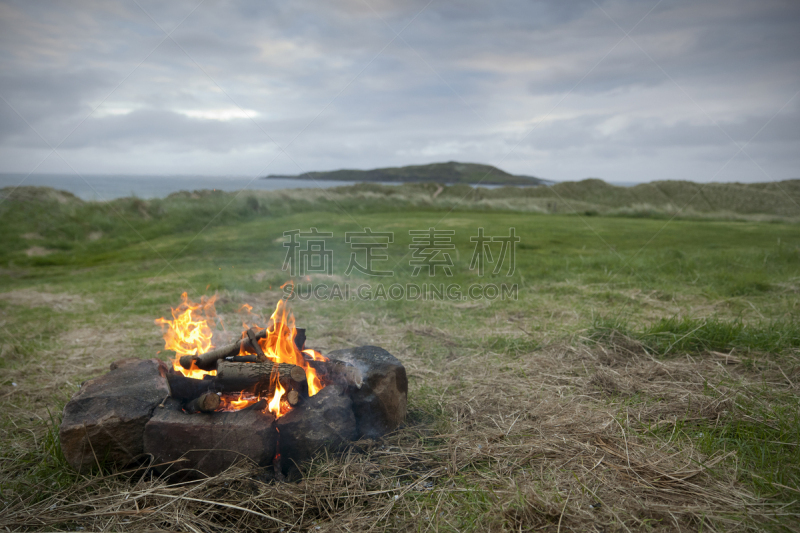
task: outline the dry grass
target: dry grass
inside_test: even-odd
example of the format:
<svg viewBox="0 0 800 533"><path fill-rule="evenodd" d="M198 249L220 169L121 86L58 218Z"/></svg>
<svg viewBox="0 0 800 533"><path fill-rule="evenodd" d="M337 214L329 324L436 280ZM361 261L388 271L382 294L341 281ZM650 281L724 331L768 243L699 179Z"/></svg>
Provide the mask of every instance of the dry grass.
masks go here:
<svg viewBox="0 0 800 533"><path fill-rule="evenodd" d="M92 300L83 296L63 293L52 293L28 289L19 289L14 291L0 293L0 299L5 300L14 305L29 307L38 307L47 306L59 311L66 311L74 309L76 307L95 304Z"/></svg>
<svg viewBox="0 0 800 533"><path fill-rule="evenodd" d="M136 470L75 478L58 491L49 487L14 495L5 490L0 526L12 530L197 531L465 531L540 531L757 530L784 514L780 506L757 497L737 482L737 461L735 452L706 455L659 430L695 420L720 421L735 416L736 389L721 387L709 396L706 383L725 375L746 385L748 379L762 379L724 355L655 361L630 339L617 337L615 343L600 346L577 342L553 344L522 357L483 352L465 353L438 370L425 366L417 354L401 354L411 373L411 409L407 426L381 442L356 442L345 455L319 458L304 467L305 477L297 482L277 483L253 465L241 464L219 476L195 483L171 484L144 467ZM386 342L394 345L398 337L389 331ZM4 460L5 478L14 470Z"/></svg>

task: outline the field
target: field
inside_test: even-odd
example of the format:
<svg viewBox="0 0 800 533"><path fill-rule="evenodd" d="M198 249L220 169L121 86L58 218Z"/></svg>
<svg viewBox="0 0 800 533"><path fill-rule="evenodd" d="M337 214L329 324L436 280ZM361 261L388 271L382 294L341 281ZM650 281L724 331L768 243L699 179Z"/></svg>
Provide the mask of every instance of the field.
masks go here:
<svg viewBox="0 0 800 533"><path fill-rule="evenodd" d="M598 197L558 190L553 198L420 185L393 189L366 185L336 190L233 194L203 190L150 201L128 198L102 204L82 202L65 193L31 188L5 193L0 208L0 392L3 398L0 468L0 526L12 530L365 531L657 531L800 530L800 327L797 322L800 281L800 227L789 203L783 212L733 210L745 193L715 202L727 208L676 211L681 202L597 202ZM299 483L263 483L256 468L245 464L195 485L171 485L144 469L79 476L65 465L56 435L61 409L82 381L104 373L111 362L124 357L169 357L154 319L167 315L185 290L192 299L218 293L219 337L238 334L243 302L267 317L283 292L286 230L330 232L331 272L295 276L298 297L306 286L370 286L370 298L293 298L291 306L311 345L323 351L365 343L383 346L403 361L410 375L408 424L382 442L359 442L346 454L314 460ZM346 271L352 250L344 234L365 229L393 233L386 260L374 265L395 275L383 279ZM412 230L451 230L452 275L413 273ZM470 268L479 227L489 236L518 236L513 273L508 255L496 275L489 263L483 276ZM389 287L429 284L425 298L392 298ZM437 297L430 284L458 287L459 297ZM484 289L490 284L517 287L503 299ZM475 284L484 298L468 297Z"/></svg>

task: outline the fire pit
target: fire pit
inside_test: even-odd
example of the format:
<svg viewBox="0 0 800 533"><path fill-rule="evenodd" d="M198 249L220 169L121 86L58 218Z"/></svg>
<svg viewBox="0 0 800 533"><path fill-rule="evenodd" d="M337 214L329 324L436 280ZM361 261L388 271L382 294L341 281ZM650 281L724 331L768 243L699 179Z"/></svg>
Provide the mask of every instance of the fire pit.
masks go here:
<svg viewBox="0 0 800 533"><path fill-rule="evenodd" d="M172 311L173 320L157 319L164 328L165 348L176 353L170 365L157 359L126 359L113 363L109 373L84 383L65 408L59 433L65 458L76 470L84 472L103 465L122 467L150 459L157 471L186 478L218 474L239 460L248 460L281 476L322 450L338 451L359 438L377 439L400 426L406 414L407 378L402 363L380 347L366 346L333 351L325 355L305 347L305 330L295 328L294 319L282 299L265 327L244 323L240 340L213 347L211 325L216 317L213 297L193 304L184 292L182 304Z"/></svg>

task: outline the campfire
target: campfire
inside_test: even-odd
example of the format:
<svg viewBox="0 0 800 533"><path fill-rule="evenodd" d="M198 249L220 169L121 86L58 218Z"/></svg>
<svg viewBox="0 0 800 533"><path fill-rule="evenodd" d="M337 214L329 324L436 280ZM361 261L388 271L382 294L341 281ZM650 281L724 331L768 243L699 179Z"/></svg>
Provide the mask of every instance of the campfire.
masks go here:
<svg viewBox="0 0 800 533"><path fill-rule="evenodd" d="M170 378L171 388L177 389L179 398L193 397L184 409L189 412L229 412L248 409L270 412L277 418L287 413L304 398L312 397L326 386L321 376L348 386L362 387L362 373L355 366L339 361L332 361L313 349L305 349L305 329L296 329L293 314L287 310L284 299L279 301L266 326L242 324L241 338L235 342L217 347L213 345L213 333L210 325L217 316L214 305L217 297L203 298L198 304L189 300L187 293L182 293L182 304L172 310L172 320L160 318L155 321L164 327L165 350L175 351ZM211 393L195 394L203 389L218 391L216 400ZM253 307L245 303L240 309L249 314ZM194 381L182 380L181 375Z"/></svg>
<svg viewBox="0 0 800 533"><path fill-rule="evenodd" d="M244 318L239 338L231 342L215 342L213 327L217 321L225 332L224 322L215 309L216 296L204 297L195 303L184 293L178 306L172 309L171 319L161 317L154 322L162 327L165 349L175 353L170 361L126 359L112 364L110 373L84 383L66 406L60 432L65 457L76 470L85 471L108 463L123 466L147 460L158 471L188 477L215 475L238 461L248 460L280 477L321 450L339 451L358 438L376 439L397 428L406 416L407 378L401 362L380 347L368 346L333 351L326 355L305 346L307 330L295 327L295 319L283 300L279 300L269 319L262 326L247 303L239 309Z"/></svg>

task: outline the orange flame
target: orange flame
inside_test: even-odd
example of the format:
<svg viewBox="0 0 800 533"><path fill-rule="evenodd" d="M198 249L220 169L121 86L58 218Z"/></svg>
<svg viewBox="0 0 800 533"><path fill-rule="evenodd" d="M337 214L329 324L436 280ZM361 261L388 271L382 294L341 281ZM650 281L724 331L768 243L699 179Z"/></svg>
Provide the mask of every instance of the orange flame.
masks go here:
<svg viewBox="0 0 800 533"><path fill-rule="evenodd" d="M198 368L193 364L191 369L187 370L180 365L180 357L186 355L200 355L213 348L211 326L217 317L214 305L216 295L210 298L202 297L199 304L189 300L186 293L182 293L182 303L176 308L172 309L172 320L161 318L154 321L164 328L165 349L174 351L173 369L191 378L202 379L204 375L216 375L216 370L205 371ZM309 396L317 394L324 386L315 369L307 361L328 361L320 353L310 349L300 351L295 344L296 331L294 316L287 308L284 300L279 300L268 324L266 337L259 340L259 345L268 359L275 363L289 363L303 368L306 374ZM273 376L275 391L264 412L271 412L277 418L290 411L291 407L285 399L286 390L278 381L277 376ZM219 411L232 411L241 409L259 401L260 397L242 392L238 396L223 394ZM245 303L239 310L249 313L253 308ZM243 322L243 339L249 326ZM240 354L244 353L244 346L240 350Z"/></svg>
<svg viewBox="0 0 800 533"><path fill-rule="evenodd" d="M269 401L268 406L268 411L272 413L278 419L281 415L281 399L286 391L278 380L272 400Z"/></svg>
<svg viewBox="0 0 800 533"><path fill-rule="evenodd" d="M267 337L259 340L259 344L267 357L274 362L281 363L289 363L303 368L306 374L310 396L314 395L324 387L314 368L309 365L303 354L310 354L312 360L327 360L317 352L310 350L299 351L295 343L296 331L293 313L287 311L284 300L279 300L275 310L271 316L270 323L267 329Z"/></svg>
<svg viewBox="0 0 800 533"><path fill-rule="evenodd" d="M305 362L304 370L306 371L306 375L309 392L309 396L313 396L325 387L317 375L316 370L306 363ZM305 349L302 353L309 356L310 360L317 361L327 361L328 359L323 356L318 352L312 349Z"/></svg>
<svg viewBox="0 0 800 533"><path fill-rule="evenodd" d="M242 390L236 400L230 400L224 397L222 398L225 405L226 410L239 410L259 400L256 398L244 398L244 393Z"/></svg>
<svg viewBox="0 0 800 533"><path fill-rule="evenodd" d="M198 355L204 353L213 348L212 339L213 333L210 327L210 323L216 315L214 304L216 300L216 295L209 298L202 296L200 303L195 303L188 299L188 295L185 291L181 296L183 302L177 307L172 309L173 320L169 320L162 317L155 320L155 324L160 324L164 330L165 349L174 351L173 368L181 372L188 377L200 379L206 374L215 375L217 371L206 371L198 369L193 363L191 370L184 369L179 362L180 357L186 355Z"/></svg>

